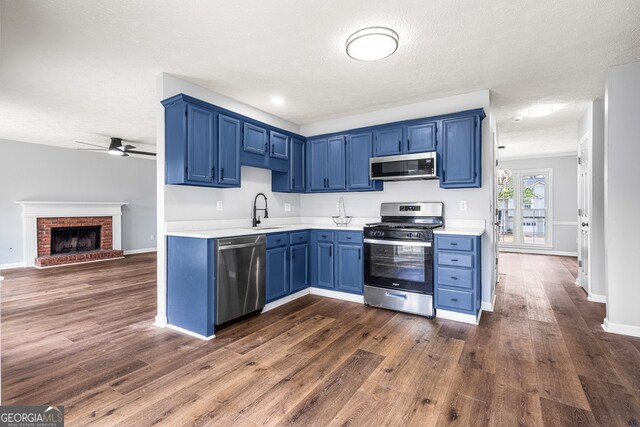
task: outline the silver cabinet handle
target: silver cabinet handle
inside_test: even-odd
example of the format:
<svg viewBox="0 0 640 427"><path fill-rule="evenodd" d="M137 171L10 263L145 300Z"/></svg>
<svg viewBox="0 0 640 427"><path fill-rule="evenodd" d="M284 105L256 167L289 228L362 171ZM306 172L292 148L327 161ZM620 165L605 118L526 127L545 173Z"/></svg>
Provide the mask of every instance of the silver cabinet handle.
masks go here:
<svg viewBox="0 0 640 427"><path fill-rule="evenodd" d="M385 292L385 296L399 298L403 299L407 299L407 296L402 294L395 293L389 292Z"/></svg>

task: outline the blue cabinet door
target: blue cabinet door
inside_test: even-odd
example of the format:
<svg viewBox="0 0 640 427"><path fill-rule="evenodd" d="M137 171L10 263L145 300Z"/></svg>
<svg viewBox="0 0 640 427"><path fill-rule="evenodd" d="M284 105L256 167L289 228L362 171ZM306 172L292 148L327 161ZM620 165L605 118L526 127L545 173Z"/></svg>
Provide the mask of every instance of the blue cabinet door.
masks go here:
<svg viewBox="0 0 640 427"><path fill-rule="evenodd" d="M345 155L346 153L345 136L330 137L327 142L328 152L327 175L328 189L333 190L346 190L346 162Z"/></svg>
<svg viewBox="0 0 640 427"><path fill-rule="evenodd" d="M289 168L290 188L291 191L300 192L305 192L305 145L303 141L296 139L291 139L291 152Z"/></svg>
<svg viewBox="0 0 640 427"><path fill-rule="evenodd" d="M440 187L445 188L463 188L480 187L480 154L481 144L478 123L479 119L476 115L442 120L442 139L440 156L441 161Z"/></svg>
<svg viewBox="0 0 640 427"><path fill-rule="evenodd" d="M219 184L231 186L240 186L240 121L236 119L219 114L218 118L218 136L217 140L218 150L218 175L217 180Z"/></svg>
<svg viewBox="0 0 640 427"><path fill-rule="evenodd" d="M288 137L285 135L274 131L270 131L270 157L286 160L288 159Z"/></svg>
<svg viewBox="0 0 640 427"><path fill-rule="evenodd" d="M290 247L290 289L291 293L295 292L308 287L309 275L309 244L300 244L298 245L294 245Z"/></svg>
<svg viewBox="0 0 640 427"><path fill-rule="evenodd" d="M196 106L187 105L187 158L186 173L188 181L199 183L213 183L215 175L216 154L215 147L215 112Z"/></svg>
<svg viewBox="0 0 640 427"><path fill-rule="evenodd" d="M327 177L327 139L308 140L309 157L308 170L309 186L311 191L324 191L328 188Z"/></svg>
<svg viewBox="0 0 640 427"><path fill-rule="evenodd" d="M348 190L360 190L372 188L372 183L369 178L370 174L369 165L369 160L372 155L372 133L362 133L360 134L353 134L349 136L347 147L348 181Z"/></svg>
<svg viewBox="0 0 640 427"><path fill-rule="evenodd" d="M360 294L363 294L363 261L362 259L363 249L362 245L337 244L337 256L335 280L336 290Z"/></svg>
<svg viewBox="0 0 640 427"><path fill-rule="evenodd" d="M333 253L334 243L318 242L316 252L317 286L325 288L333 289L334 285L334 268Z"/></svg>
<svg viewBox="0 0 640 427"><path fill-rule="evenodd" d="M437 127L436 122L430 122L408 126L407 127L407 138L406 153L412 153L435 151L436 149L436 137Z"/></svg>
<svg viewBox="0 0 640 427"><path fill-rule="evenodd" d="M404 140L403 133L403 127L393 127L391 128L385 128L375 131L374 136L374 156L378 157L379 156L396 155L401 154L403 150L402 145L402 141Z"/></svg>
<svg viewBox="0 0 640 427"><path fill-rule="evenodd" d="M289 293L288 268L288 247L285 246L266 250L266 301L269 302L285 296Z"/></svg>
<svg viewBox="0 0 640 427"><path fill-rule="evenodd" d="M243 141L243 150L250 153L266 155L268 143L267 138L267 131L260 127L244 122Z"/></svg>

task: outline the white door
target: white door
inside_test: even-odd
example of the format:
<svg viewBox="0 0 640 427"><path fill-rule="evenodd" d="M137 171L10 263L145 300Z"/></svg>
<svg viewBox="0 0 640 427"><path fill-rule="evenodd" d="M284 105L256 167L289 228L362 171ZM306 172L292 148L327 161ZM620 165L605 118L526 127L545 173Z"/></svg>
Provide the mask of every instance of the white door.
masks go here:
<svg viewBox="0 0 640 427"><path fill-rule="evenodd" d="M498 143L496 132L493 132L493 171L492 194L491 207L493 223L492 224L492 241L495 261L494 264L493 278L494 290L499 280L499 234L500 220L498 206L498 185L497 181L498 177L498 158L499 154Z"/></svg>
<svg viewBox="0 0 640 427"><path fill-rule="evenodd" d="M589 164L590 160L589 155L589 150L590 138L586 138L579 143L578 188L578 228L579 232L578 241L578 283L588 294L590 293L589 278L590 259L589 240L590 195Z"/></svg>

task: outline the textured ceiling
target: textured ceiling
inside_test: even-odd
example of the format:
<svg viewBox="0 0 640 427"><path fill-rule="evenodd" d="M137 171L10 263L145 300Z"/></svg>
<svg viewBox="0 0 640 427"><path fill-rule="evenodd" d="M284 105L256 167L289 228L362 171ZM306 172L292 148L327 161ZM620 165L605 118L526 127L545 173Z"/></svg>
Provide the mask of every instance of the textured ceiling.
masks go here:
<svg viewBox="0 0 640 427"><path fill-rule="evenodd" d="M636 0L540 0L447 1L332 0L319 2L288 0L207 1L197 0L104 0L48 1L13 0L1 2L0 53L0 138L69 146L76 140L101 141L99 134L112 135L153 144L155 124L155 73L165 71L299 124L483 89L491 89L504 157L543 152L566 152L575 148L577 121L590 99L603 95L604 72L608 66L640 60L640 2ZM351 61L344 53L344 41L354 30L373 25L390 26L400 35L400 47L394 55L377 63ZM509 119L540 103L555 103L562 107L555 115L541 118L526 118L516 125ZM269 102L273 94L284 96L286 104L277 108Z"/></svg>

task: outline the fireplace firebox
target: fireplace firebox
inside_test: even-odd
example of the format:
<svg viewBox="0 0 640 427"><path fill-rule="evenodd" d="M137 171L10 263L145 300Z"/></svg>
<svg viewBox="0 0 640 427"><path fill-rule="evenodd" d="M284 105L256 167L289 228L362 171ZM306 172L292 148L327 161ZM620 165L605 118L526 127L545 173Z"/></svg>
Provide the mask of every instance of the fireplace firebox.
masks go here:
<svg viewBox="0 0 640 427"><path fill-rule="evenodd" d="M51 228L51 255L60 254L85 252L100 249L101 226L80 226L75 227Z"/></svg>

